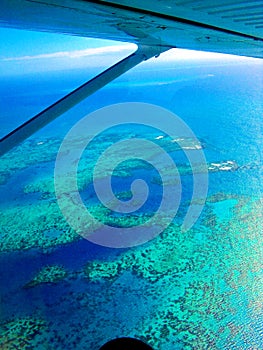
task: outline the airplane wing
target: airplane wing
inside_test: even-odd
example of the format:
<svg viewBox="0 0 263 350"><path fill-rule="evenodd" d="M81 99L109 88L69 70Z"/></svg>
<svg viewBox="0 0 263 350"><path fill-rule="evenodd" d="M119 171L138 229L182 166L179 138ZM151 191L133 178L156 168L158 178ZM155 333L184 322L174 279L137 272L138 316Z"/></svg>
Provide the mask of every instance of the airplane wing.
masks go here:
<svg viewBox="0 0 263 350"><path fill-rule="evenodd" d="M11 132L0 140L0 157L15 146L90 95L114 79L141 62L173 47L232 54L263 58L263 40L262 33L263 23L262 0L247 1L233 0L195 0L134 0L130 2L126 0L88 0L1 0L0 15L0 26L61 33L82 36L116 40L135 43L139 46L137 51L100 74L44 110Z"/></svg>
<svg viewBox="0 0 263 350"><path fill-rule="evenodd" d="M54 0L2 0L0 7L0 26L62 33L87 37L91 37L131 42L141 45L173 47L240 55L263 58L263 5L262 0L247 1L237 0L137 0Z"/></svg>

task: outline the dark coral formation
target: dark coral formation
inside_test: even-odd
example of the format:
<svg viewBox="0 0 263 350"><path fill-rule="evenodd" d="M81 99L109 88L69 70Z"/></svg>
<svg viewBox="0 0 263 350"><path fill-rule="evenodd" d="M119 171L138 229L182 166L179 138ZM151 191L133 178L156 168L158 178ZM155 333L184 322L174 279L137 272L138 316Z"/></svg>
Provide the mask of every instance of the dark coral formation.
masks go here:
<svg viewBox="0 0 263 350"><path fill-rule="evenodd" d="M55 265L47 265L49 266L44 266L36 275L33 279L24 286L25 288L29 288L34 287L40 284L47 283L57 283L66 278L67 274L66 270L63 266Z"/></svg>

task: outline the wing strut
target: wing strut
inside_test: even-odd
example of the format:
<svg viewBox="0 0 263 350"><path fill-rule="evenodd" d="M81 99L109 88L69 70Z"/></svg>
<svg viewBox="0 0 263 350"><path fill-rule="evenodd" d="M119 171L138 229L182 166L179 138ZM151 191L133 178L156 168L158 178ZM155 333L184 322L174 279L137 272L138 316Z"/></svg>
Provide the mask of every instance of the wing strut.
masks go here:
<svg viewBox="0 0 263 350"><path fill-rule="evenodd" d="M47 108L24 123L5 136L0 141L0 156L4 154L33 134L64 113L98 90L140 63L154 56L158 56L160 53L170 49L170 47L152 46L153 47L143 45L138 47L137 51L117 63L82 85Z"/></svg>

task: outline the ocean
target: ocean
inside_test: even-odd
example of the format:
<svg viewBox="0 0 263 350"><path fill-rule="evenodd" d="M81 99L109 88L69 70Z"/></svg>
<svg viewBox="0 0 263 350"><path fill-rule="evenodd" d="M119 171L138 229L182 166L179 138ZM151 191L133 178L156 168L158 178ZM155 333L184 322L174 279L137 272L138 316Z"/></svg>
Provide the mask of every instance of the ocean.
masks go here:
<svg viewBox="0 0 263 350"><path fill-rule="evenodd" d="M0 158L0 278L1 284L0 349L81 349L98 350L106 341L118 337L134 337L142 340L157 350L202 349L263 349L263 343L262 188L263 180L262 154L263 144L263 64L256 60L227 62L211 60L176 64L144 65L131 71L88 98ZM1 137L94 75L94 71L71 70L3 78L0 84L1 114ZM121 243L108 245L108 236L96 234L100 229L82 217L75 195L70 192L71 176L75 168L79 197L88 211L105 230L109 227L115 228ZM62 148L63 140L70 138L69 131L84 117L89 127L70 142L68 150ZM115 122L114 106L105 122L101 109L116 105L131 123ZM160 107L165 115L158 128L146 123L158 115ZM190 228L182 229L189 207L193 208ZM94 168L105 154L103 168L93 177ZM164 161L167 154L178 170L171 170ZM130 114L134 102L139 107L140 116ZM76 153L81 145L80 161L66 156ZM199 184L200 195L193 198L195 183ZM142 243L136 235L138 225L142 227ZM160 213L161 201L168 201L169 206ZM173 114L176 127L172 127L167 116ZM180 125L187 125L188 133L181 135ZM134 235L134 240L125 240L125 233ZM58 166L58 151L62 158L62 165ZM83 234L83 224L88 230L88 234ZM109 183L113 193L105 189ZM111 126L106 130L102 129L104 124ZM176 205L176 214L170 218ZM121 149L113 148L122 143ZM98 193L104 196L104 203Z"/></svg>

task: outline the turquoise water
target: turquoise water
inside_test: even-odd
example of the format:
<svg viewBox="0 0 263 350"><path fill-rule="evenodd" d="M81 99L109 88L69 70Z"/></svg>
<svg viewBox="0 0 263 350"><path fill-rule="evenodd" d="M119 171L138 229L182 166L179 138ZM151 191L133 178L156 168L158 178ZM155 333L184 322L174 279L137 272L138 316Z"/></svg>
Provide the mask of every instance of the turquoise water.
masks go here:
<svg viewBox="0 0 263 350"><path fill-rule="evenodd" d="M197 62L193 67L143 71L135 70L97 93L1 158L0 163L1 226L0 237L1 320L0 331L1 349L96 349L110 338L121 336L133 336L146 341L156 349L164 350L187 349L261 349L263 336L262 203L262 128L263 96L262 64L254 63L231 65L201 65ZM192 172L183 149L178 148L169 137L158 130L130 125L118 127L100 135L94 140L92 152L85 151L79 165L78 184L82 198L94 216L105 223L118 227L130 227L154 214L162 196L162 185L157 171L143 162L126 161L117 168L112 180L112 187L115 194L124 201L131 198L130 185L136 178L143 178L149 185L149 196L143 207L132 215L116 214L101 205L94 191L91 179L92 169L100 154L110 145L122 140L137 137L153 141L167 152L177 164L182 184L182 197L178 212L172 223L156 238L138 247L118 249L103 247L85 240L70 228L59 209L54 188L54 167L57 152L66 133L78 120L90 112L109 104L135 101L155 104L169 109L187 123L201 143L206 159L209 177L209 187L205 206L196 224L186 232L181 231L181 225L189 204L193 188ZM71 72L69 76L47 77L42 81L27 77L7 81L1 88L3 125L2 135L27 118L53 102L83 80L83 73ZM186 146L192 145L190 140L185 140Z"/></svg>

